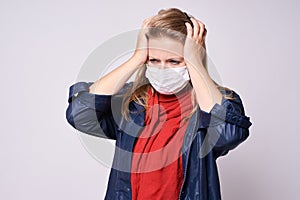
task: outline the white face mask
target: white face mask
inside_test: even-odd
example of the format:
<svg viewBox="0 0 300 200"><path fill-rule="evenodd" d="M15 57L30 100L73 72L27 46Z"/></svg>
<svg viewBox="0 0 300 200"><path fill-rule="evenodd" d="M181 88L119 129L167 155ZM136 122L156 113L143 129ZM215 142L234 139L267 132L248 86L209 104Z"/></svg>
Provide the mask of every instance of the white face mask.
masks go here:
<svg viewBox="0 0 300 200"><path fill-rule="evenodd" d="M146 70L145 75L148 79L152 86L159 92L163 94L173 94L178 92L184 88L186 86L190 79L190 77L186 66L170 68L165 68L161 69L158 67L154 66L150 66L146 63Z"/></svg>

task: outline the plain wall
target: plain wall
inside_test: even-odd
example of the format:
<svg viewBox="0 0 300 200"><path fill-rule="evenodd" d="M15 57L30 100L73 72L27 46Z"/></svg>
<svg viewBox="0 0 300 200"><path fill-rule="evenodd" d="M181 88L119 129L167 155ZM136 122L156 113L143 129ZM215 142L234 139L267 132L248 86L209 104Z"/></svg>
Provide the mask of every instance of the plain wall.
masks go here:
<svg viewBox="0 0 300 200"><path fill-rule="evenodd" d="M217 161L218 165L223 199L228 200L278 200L285 199L294 200L299 199L299 174L300 162L296 153L300 151L299 142L299 63L299 1L261 1L257 0L237 1L196 1L192 2L182 1L72 1L68 0L54 1L12 1L0 1L0 58L1 72L1 123L2 127L0 145L0 199L10 200L27 199L67 199L80 200L84 199L95 200L104 198L110 169L97 160L89 153L80 140L79 133L68 124L65 118L69 85L74 83L83 63L93 50L113 36L128 31L139 28L143 19L152 15L162 8L177 7L190 13L204 22L208 30L207 47L209 55L222 78L223 85L231 88L239 93L244 103L246 115L251 117L250 137L237 148Z"/></svg>

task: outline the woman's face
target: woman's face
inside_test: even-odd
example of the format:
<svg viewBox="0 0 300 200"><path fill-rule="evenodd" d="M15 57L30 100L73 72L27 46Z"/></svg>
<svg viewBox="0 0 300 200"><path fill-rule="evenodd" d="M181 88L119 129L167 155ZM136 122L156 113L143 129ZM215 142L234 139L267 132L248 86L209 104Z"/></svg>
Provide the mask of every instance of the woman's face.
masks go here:
<svg viewBox="0 0 300 200"><path fill-rule="evenodd" d="M178 67L184 66L186 65L184 61L183 52L184 47L183 44L175 40L167 38L150 38L149 40L148 53L149 57L147 63L151 66L156 66L161 68Z"/></svg>

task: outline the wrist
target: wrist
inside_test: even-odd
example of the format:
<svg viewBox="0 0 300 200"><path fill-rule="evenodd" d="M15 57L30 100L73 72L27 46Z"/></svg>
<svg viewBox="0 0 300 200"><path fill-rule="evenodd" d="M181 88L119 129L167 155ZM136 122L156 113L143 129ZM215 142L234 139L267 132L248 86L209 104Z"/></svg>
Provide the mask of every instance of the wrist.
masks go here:
<svg viewBox="0 0 300 200"><path fill-rule="evenodd" d="M141 58L139 55L135 54L129 59L129 60L133 66L136 66L134 67L138 68L143 65L146 61L146 60Z"/></svg>

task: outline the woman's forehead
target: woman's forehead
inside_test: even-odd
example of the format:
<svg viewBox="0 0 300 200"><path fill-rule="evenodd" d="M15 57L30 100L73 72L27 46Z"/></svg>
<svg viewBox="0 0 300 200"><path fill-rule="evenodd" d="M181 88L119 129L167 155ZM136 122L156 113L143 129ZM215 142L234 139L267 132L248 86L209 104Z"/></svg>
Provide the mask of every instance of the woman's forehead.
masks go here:
<svg viewBox="0 0 300 200"><path fill-rule="evenodd" d="M168 57L177 56L175 57L181 56L179 57L183 56L183 44L179 42L172 39L164 38L160 38L162 39L149 39L149 44L148 48L149 52L149 56L153 56L153 57L157 56L161 56L163 55Z"/></svg>

